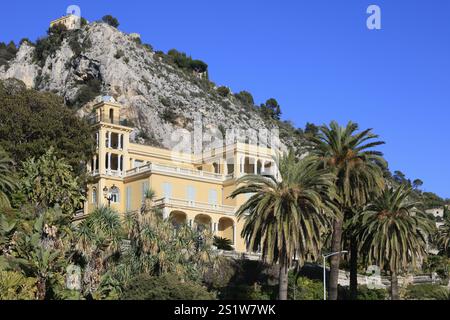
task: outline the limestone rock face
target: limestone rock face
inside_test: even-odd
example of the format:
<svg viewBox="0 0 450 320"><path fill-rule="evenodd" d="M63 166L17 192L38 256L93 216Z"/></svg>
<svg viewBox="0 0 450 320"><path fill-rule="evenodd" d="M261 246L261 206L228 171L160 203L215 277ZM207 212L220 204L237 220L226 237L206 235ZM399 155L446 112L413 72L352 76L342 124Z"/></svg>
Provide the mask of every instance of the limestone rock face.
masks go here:
<svg viewBox="0 0 450 320"><path fill-rule="evenodd" d="M4 66L0 67L0 78L3 79L14 78L18 79L22 81L29 87L34 87L36 78L40 69L33 62L32 56L33 56L34 47L30 46L27 42L24 42L17 54L15 59L8 69Z"/></svg>
<svg viewBox="0 0 450 320"><path fill-rule="evenodd" d="M154 144L166 147L172 147L171 134L178 129L193 130L194 118L202 117L203 128L220 128L221 133L225 129L246 130L271 129L269 124L253 108L244 105L232 95L225 97L220 96L211 83L200 76L184 71L169 63L147 47L139 43L135 36L126 34L104 23L92 23L79 30L71 31L58 48L43 61L37 62L34 58L35 47L24 42L20 48L15 58L9 65L0 68L0 79L15 78L21 80L28 86L43 91L50 91L62 96L68 105L75 105L81 94L95 82L98 86L98 95L111 95L124 106L121 111L122 119L128 119L136 129L135 136L138 141L145 139ZM92 96L85 104L78 106L80 115L87 115L92 109L96 97ZM167 117L168 112L172 117ZM237 135L243 138L242 134Z"/></svg>

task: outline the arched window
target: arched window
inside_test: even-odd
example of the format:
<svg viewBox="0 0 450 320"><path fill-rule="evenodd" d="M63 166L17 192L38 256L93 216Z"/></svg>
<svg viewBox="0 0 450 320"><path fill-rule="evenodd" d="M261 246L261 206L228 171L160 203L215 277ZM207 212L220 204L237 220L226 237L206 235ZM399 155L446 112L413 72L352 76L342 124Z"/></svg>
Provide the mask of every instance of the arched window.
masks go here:
<svg viewBox="0 0 450 320"><path fill-rule="evenodd" d="M109 118L111 123L114 123L114 110L111 108L109 111Z"/></svg>
<svg viewBox="0 0 450 320"><path fill-rule="evenodd" d="M114 203L119 203L120 201L120 193L118 188L114 188L110 189L111 202Z"/></svg>
<svg viewBox="0 0 450 320"><path fill-rule="evenodd" d="M92 204L97 204L98 195L97 194L97 188L94 187L92 191Z"/></svg>

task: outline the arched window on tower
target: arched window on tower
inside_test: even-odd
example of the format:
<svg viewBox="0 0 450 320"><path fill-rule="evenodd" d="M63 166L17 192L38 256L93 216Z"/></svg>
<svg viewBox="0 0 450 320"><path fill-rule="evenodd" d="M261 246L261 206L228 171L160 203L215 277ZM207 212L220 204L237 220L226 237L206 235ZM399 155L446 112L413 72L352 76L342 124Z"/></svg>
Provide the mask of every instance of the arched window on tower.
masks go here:
<svg viewBox="0 0 450 320"><path fill-rule="evenodd" d="M110 123L114 123L114 110L111 108L109 111L109 117Z"/></svg>

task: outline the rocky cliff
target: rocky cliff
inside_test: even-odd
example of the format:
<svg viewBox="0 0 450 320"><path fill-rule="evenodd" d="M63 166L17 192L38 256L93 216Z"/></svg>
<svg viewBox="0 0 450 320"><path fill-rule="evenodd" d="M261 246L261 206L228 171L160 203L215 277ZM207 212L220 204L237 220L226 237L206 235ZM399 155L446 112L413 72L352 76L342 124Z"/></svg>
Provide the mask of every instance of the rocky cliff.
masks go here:
<svg viewBox="0 0 450 320"><path fill-rule="evenodd" d="M224 132L227 128L257 130L265 128L270 129L280 123L263 116L256 107L242 101L231 94L223 94L204 74L182 69L167 60L167 55L153 51L151 47L143 44L135 35L128 35L104 23L97 22L85 26L78 30L66 31L62 34L34 44L24 41L13 60L0 68L0 79L16 78L39 90L53 92L63 97L67 105L77 108L80 115L86 115L91 111L96 97L103 95L113 96L123 107L121 113L122 118L128 119L128 124L136 127L135 139L141 142L170 147L170 133L179 128L192 130L194 117L202 114L204 128L215 127ZM289 145L297 145L296 137L291 134L284 132L282 139Z"/></svg>

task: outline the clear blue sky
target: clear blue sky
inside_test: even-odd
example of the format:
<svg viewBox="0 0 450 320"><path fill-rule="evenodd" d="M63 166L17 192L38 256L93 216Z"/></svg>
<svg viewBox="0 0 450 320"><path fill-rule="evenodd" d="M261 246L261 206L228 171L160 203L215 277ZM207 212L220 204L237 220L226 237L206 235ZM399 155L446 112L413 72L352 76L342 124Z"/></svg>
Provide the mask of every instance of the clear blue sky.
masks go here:
<svg viewBox="0 0 450 320"><path fill-rule="evenodd" d="M123 31L141 33L144 42L152 44L157 51L176 48L208 63L212 80L218 84L230 86L233 91L246 90L251 92L258 103L274 96L282 106L283 118L292 120L296 126L303 127L307 121L322 125L334 119L344 124L349 120L357 121L362 128L371 127L388 143L382 148L392 170L401 170L411 179L420 178L425 182L424 189L450 199L450 129L450 1L446 0L315 0L269 1L257 0L199 1L175 0L169 1L107 0L73 0L29 1L17 0L2 2L0 16L0 41L19 40L25 36L33 40L45 33L50 20L63 15L68 4L76 4L81 7L83 16L92 21L110 13L119 19ZM366 8L371 4L380 5L382 12L382 31L369 31L366 27Z"/></svg>

